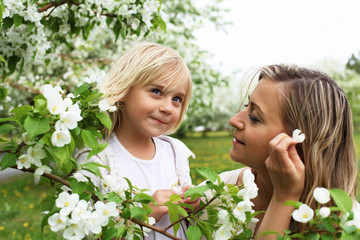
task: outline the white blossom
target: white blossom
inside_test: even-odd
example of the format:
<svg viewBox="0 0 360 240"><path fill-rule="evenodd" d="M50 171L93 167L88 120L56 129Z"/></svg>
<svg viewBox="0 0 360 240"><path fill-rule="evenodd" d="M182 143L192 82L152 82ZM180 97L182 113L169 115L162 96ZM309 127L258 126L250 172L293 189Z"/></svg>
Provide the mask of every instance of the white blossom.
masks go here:
<svg viewBox="0 0 360 240"><path fill-rule="evenodd" d="M25 132L22 134L22 138L24 142L28 145L30 145L35 143L35 140L34 139L32 140L31 141L28 135L28 132Z"/></svg>
<svg viewBox="0 0 360 240"><path fill-rule="evenodd" d="M103 99L99 101L98 105L101 111L106 111L110 109L110 105L106 99Z"/></svg>
<svg viewBox="0 0 360 240"><path fill-rule="evenodd" d="M100 201L98 201L95 203L95 207L96 211L103 220L102 226L108 225L109 217L117 217L119 214L119 212L116 207L116 203L114 202L110 202L106 203L106 204Z"/></svg>
<svg viewBox="0 0 360 240"><path fill-rule="evenodd" d="M87 220L84 225L84 230L87 236L91 232L95 234L99 234L102 230L102 227L101 227L104 221L103 220L100 216L98 212L94 211L92 212L91 212L90 216Z"/></svg>
<svg viewBox="0 0 360 240"><path fill-rule="evenodd" d="M330 192L325 188L318 187L314 190L313 194L316 201L321 204L324 204L330 201Z"/></svg>
<svg viewBox="0 0 360 240"><path fill-rule="evenodd" d="M57 232L57 231L65 229L66 225L69 220L67 216L61 215L59 213L55 213L55 214L49 217L48 222L52 231Z"/></svg>
<svg viewBox="0 0 360 240"><path fill-rule="evenodd" d="M74 178L79 182L87 182L89 181L83 174L79 172L75 172L73 175Z"/></svg>
<svg viewBox="0 0 360 240"><path fill-rule="evenodd" d="M38 167L42 166L41 159L42 159L46 157L46 153L44 149L42 144L37 144L34 146L32 146L28 148L27 153L32 159L32 163Z"/></svg>
<svg viewBox="0 0 360 240"><path fill-rule="evenodd" d="M28 154L24 154L20 156L16 162L18 170L19 169L23 169L23 168L27 169L30 168L32 161L32 160L31 156L27 155Z"/></svg>
<svg viewBox="0 0 360 240"><path fill-rule="evenodd" d="M229 218L230 216L228 211L224 209L221 209L218 213L217 215L220 222L221 223L225 223L229 222Z"/></svg>
<svg viewBox="0 0 360 240"><path fill-rule="evenodd" d="M330 208L326 207L321 207L319 211L320 216L323 218L325 218L329 216L331 211L330 212Z"/></svg>
<svg viewBox="0 0 360 240"><path fill-rule="evenodd" d="M252 207L254 204L252 202L246 201L242 201L240 202L239 202L233 211L234 216L241 222L244 223L246 220L246 212L253 212Z"/></svg>
<svg viewBox="0 0 360 240"><path fill-rule="evenodd" d="M61 208L60 213L62 215L68 215L75 207L79 201L79 195L75 193L74 193L70 195L70 194L66 192L61 192L55 202L57 207L60 208Z"/></svg>
<svg viewBox="0 0 360 240"><path fill-rule="evenodd" d="M86 220L90 218L91 213L88 209L88 204L85 200L81 200L77 203L76 207L72 210L71 217L71 219L76 222L80 221L81 220Z"/></svg>
<svg viewBox="0 0 360 240"><path fill-rule="evenodd" d="M71 137L69 133L64 131L54 131L53 135L52 133L51 141L54 146L59 147L63 147L65 145L70 143L71 141Z"/></svg>
<svg viewBox="0 0 360 240"><path fill-rule="evenodd" d="M68 239L72 240L79 239L79 240L84 238L85 236L85 232L83 226L83 224L75 223L74 223L67 227L63 233L63 237L66 239Z"/></svg>
<svg viewBox="0 0 360 240"><path fill-rule="evenodd" d="M294 139L299 143L301 143L305 140L305 136L302 132L301 134L301 130L297 129L296 128L293 132L292 137Z"/></svg>
<svg viewBox="0 0 360 240"><path fill-rule="evenodd" d="M307 223L309 221L313 218L314 212L308 205L304 204L302 204L299 208L299 209L294 210L292 216L295 221L303 223Z"/></svg>
<svg viewBox="0 0 360 240"><path fill-rule="evenodd" d="M232 224L229 222L224 224L215 232L214 240L227 240L231 238L233 229Z"/></svg>

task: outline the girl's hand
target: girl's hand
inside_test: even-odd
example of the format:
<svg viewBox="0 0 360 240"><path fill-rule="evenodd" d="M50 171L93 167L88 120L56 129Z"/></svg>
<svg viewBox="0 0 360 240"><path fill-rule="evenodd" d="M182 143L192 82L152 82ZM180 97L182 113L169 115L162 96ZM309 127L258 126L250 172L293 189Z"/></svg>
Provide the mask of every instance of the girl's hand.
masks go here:
<svg viewBox="0 0 360 240"><path fill-rule="evenodd" d="M290 200L294 201L298 201L300 197L304 187L305 177L305 167L298 154L295 147L298 142L291 137L284 133L281 133L271 140L269 144L269 156L266 160L265 163L270 175L273 184L274 190L273 197L276 201L283 202Z"/></svg>
<svg viewBox="0 0 360 240"><path fill-rule="evenodd" d="M156 203L161 204L169 201L172 194L176 194L175 190L167 189L156 190L155 192L152 196L156 202ZM154 217L157 223L166 213L168 213L168 207L164 205L165 206L159 205L161 206L155 205L148 205L152 208L153 212L149 214L150 217Z"/></svg>
<svg viewBox="0 0 360 240"><path fill-rule="evenodd" d="M192 206L194 210L188 208L184 208L187 212L191 212L196 210L198 207L200 202L200 198L196 198L192 200L191 201L191 197L185 198L184 200L184 195L186 191L190 188L195 187L194 185L188 185L188 186L181 188L182 192L181 196L183 200L183 204L184 203L188 204Z"/></svg>

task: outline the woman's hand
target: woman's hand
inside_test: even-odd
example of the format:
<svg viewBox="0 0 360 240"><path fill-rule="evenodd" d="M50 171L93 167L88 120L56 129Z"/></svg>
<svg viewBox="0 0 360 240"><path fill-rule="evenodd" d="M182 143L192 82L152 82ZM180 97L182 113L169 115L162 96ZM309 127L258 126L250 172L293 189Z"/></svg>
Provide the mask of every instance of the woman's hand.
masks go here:
<svg viewBox="0 0 360 240"><path fill-rule="evenodd" d="M291 137L284 133L281 133L271 140L269 144L269 156L266 160L265 163L270 175L273 184L274 190L273 197L277 201L281 202L285 202L289 200L298 201L300 197L304 187L305 177L305 167L298 154L295 147L298 142Z"/></svg>

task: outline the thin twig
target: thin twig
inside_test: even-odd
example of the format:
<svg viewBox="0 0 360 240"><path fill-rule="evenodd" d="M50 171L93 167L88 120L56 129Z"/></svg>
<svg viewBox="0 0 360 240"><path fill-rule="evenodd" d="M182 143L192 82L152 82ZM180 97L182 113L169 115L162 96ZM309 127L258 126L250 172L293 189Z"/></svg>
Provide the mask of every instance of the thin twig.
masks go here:
<svg viewBox="0 0 360 240"><path fill-rule="evenodd" d="M200 212L201 211L212 202L219 196L217 195L216 195L212 197L209 202L208 202L203 206L197 210L193 212L195 213L193 214L196 214ZM189 218L190 217L189 213L188 216L182 218L176 221L170 225L168 226L164 229L166 231L173 226L178 223Z"/></svg>

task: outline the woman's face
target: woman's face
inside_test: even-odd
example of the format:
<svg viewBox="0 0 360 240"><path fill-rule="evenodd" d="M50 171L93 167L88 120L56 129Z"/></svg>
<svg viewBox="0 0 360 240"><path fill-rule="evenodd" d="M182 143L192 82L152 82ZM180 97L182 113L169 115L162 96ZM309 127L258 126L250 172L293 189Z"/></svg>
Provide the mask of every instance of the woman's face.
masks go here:
<svg viewBox="0 0 360 240"><path fill-rule="evenodd" d="M281 118L280 99L280 94L279 90L283 87L283 83L265 79L261 79L250 96L248 104L245 109L238 113L230 119L230 125L235 128L233 135L234 135L233 145L229 155L234 161L239 162L247 166L257 169L265 167L265 161L268 156L268 143L281 132L285 132L285 128Z"/></svg>

